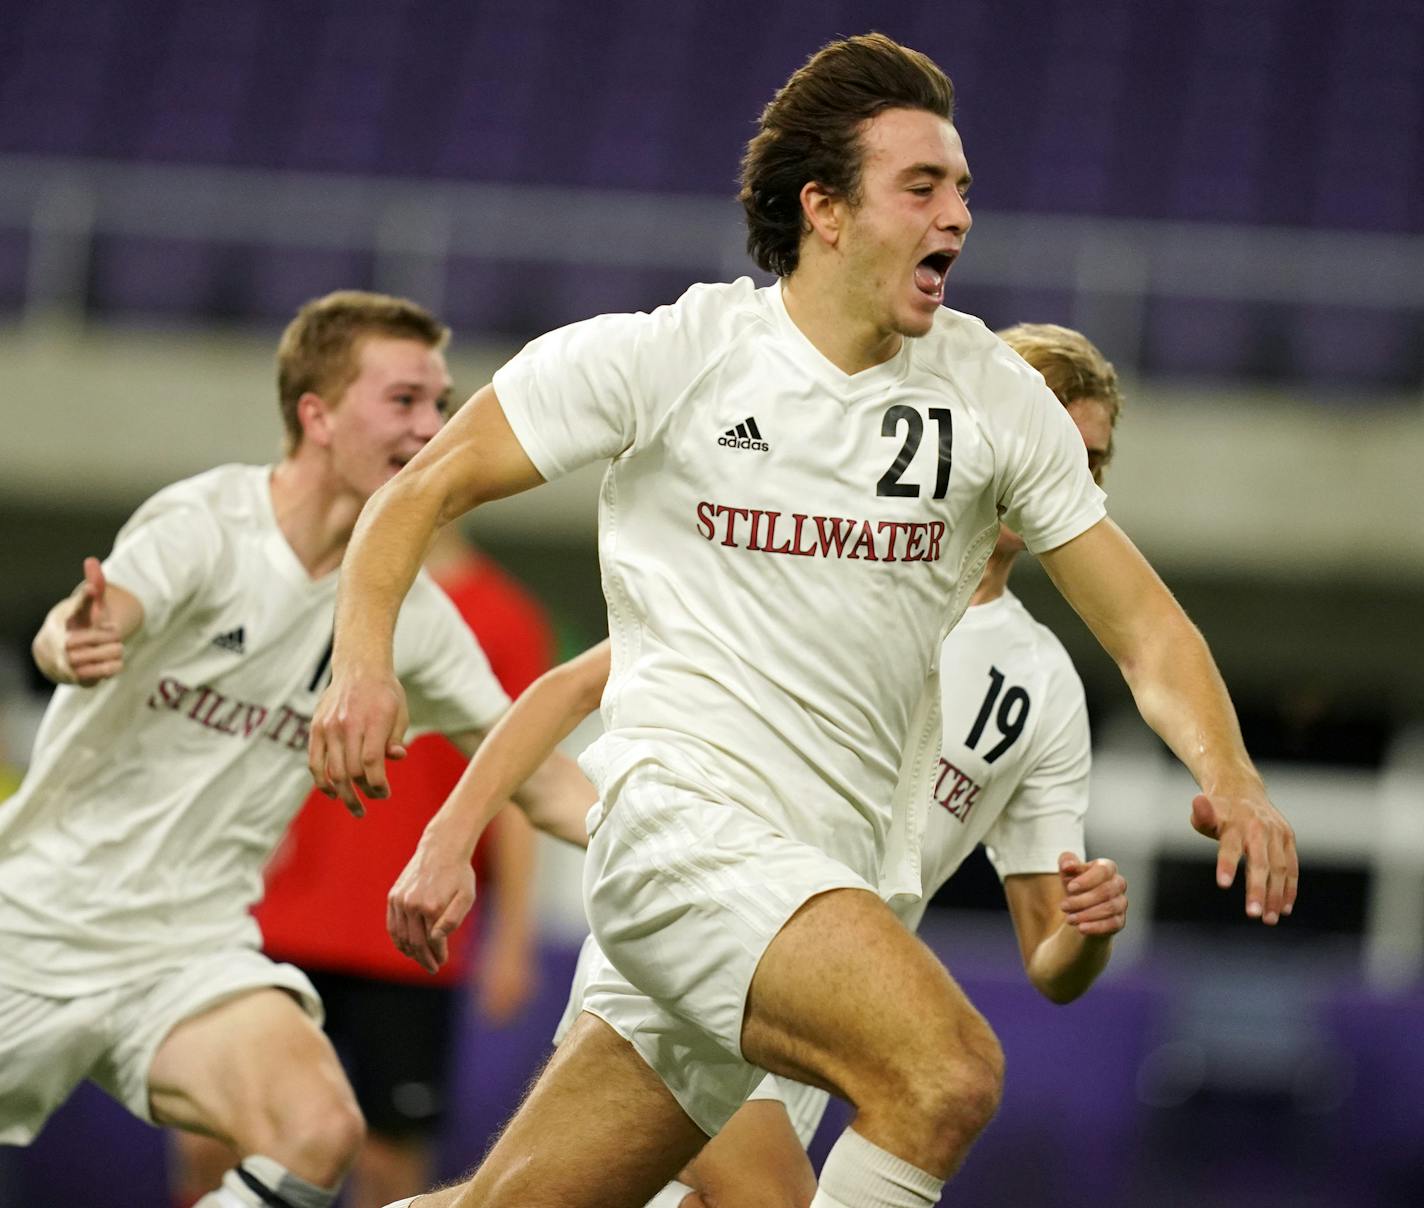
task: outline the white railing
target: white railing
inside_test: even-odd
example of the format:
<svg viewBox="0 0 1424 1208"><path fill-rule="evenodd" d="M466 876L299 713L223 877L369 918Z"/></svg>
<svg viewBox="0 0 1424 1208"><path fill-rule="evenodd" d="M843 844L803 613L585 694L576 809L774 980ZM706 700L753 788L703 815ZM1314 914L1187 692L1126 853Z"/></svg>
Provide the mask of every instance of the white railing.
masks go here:
<svg viewBox="0 0 1424 1208"><path fill-rule="evenodd" d="M750 271L738 207L733 200L661 194L141 164L0 155L0 229L28 233L27 315L81 317L96 236L123 235L357 251L374 257L373 287L417 296L439 311L444 301L446 261L452 256L575 266L610 265L684 270L689 279L727 279ZM1127 370L1140 363L1148 298L1178 298L1424 311L1424 236L980 211L968 254L955 268L959 283L1062 291L1073 299L1072 323L1101 335Z"/></svg>

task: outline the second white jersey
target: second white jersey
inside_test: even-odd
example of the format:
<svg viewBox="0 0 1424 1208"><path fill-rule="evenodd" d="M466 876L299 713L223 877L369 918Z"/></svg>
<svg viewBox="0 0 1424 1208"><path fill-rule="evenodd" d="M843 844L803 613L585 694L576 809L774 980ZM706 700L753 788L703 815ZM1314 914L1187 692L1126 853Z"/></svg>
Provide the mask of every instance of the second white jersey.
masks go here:
<svg viewBox="0 0 1424 1208"><path fill-rule="evenodd" d="M598 458L611 458L600 506L600 551L612 642L612 670L602 709L606 732L583 763L613 809L621 776L643 760L675 767L847 865L886 895L918 895L924 788L932 772L940 735L934 670L941 640L972 594L1004 513L1035 551L1053 548L1086 530L1105 513L1074 425L1038 375L974 318L941 310L933 330L879 366L848 376L822 357L787 314L779 286L759 290L746 281L697 288L650 315L606 315L544 336L494 375L495 390L519 442L546 479Z"/></svg>
<svg viewBox="0 0 1424 1208"><path fill-rule="evenodd" d="M993 601L970 608L942 646L940 668L943 736L922 849L923 901L899 908L910 927L917 926L929 897L947 881L981 841L999 876L1056 872L1058 855L1068 849L1082 856L1091 762L1090 734L1082 683L1059 640L1008 591Z"/></svg>
<svg viewBox="0 0 1424 1208"><path fill-rule="evenodd" d="M336 573L312 581L285 540L272 511L267 466L225 466L167 488L143 505L120 533L104 568L108 579L139 597L145 622L128 644L123 673L93 689L58 688L45 715L28 775L17 794L0 805L0 984L64 998L140 978L195 953L259 942L248 908L260 895L262 866L310 787L306 753L309 718L328 676ZM438 586L422 574L406 601L395 632L395 669L407 690L413 729L453 733L488 728L509 703L470 631Z"/></svg>

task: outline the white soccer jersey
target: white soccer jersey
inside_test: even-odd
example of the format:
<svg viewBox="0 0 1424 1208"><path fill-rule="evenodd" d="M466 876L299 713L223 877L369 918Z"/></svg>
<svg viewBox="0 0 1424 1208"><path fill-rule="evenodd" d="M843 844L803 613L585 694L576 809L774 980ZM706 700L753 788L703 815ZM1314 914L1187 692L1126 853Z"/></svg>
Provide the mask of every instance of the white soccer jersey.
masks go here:
<svg viewBox="0 0 1424 1208"><path fill-rule="evenodd" d="M30 771L18 793L0 806L0 983L57 998L89 993L151 974L193 953L260 942L247 908L260 896L262 866L310 787L306 755L309 718L327 678L337 574L312 581L281 533L272 509L268 467L225 466L165 488L141 507L121 531L104 569L108 579L139 597L145 622L128 644L123 673L93 689L59 687L41 725ZM406 601L395 632L395 670L407 690L413 729L455 733L489 727L508 703L471 633L440 589L422 574Z"/></svg>
<svg viewBox="0 0 1424 1208"><path fill-rule="evenodd" d="M851 376L834 367L791 322L778 285L759 290L746 281L697 287L651 315L605 315L543 336L497 373L493 384L516 437L545 479L597 459L612 458L600 504L600 551L614 657L602 711L606 732L583 761L606 800L614 800L621 775L645 760L680 768L842 862L888 895L919 894L919 834L939 730L933 675L940 640L966 604L993 543L1000 510L1036 552L1056 547L1084 531L1105 514L1073 423L1036 373L973 317L941 309L928 336L907 341L892 360Z"/></svg>
<svg viewBox="0 0 1424 1208"><path fill-rule="evenodd" d="M925 900L947 881L981 841L1001 878L1016 873L1056 873L1058 855L1067 849L1083 855L1083 822L1087 807L1091 758L1089 729L1082 683L1060 641L1009 592L992 601L969 608L941 649L943 739L921 854ZM925 907L924 899L901 911L910 927L917 926Z"/></svg>

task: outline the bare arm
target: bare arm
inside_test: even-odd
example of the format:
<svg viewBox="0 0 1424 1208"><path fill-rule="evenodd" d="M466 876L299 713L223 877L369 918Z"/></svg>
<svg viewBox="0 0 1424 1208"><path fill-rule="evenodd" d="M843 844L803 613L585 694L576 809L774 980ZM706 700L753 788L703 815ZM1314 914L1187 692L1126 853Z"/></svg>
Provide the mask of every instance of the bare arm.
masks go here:
<svg viewBox="0 0 1424 1208"><path fill-rule="evenodd" d="M468 864L481 833L511 796L536 826L582 847L588 844L583 820L596 794L575 763L554 748L598 705L609 672L609 648L606 642L546 673L527 688L481 744L449 798L427 826L416 850L388 897L388 930L399 949L433 972L445 959L447 938L468 911L475 895Z"/></svg>
<svg viewBox="0 0 1424 1208"><path fill-rule="evenodd" d="M332 681L318 705L312 724L308 766L318 787L359 810L358 788L379 799L389 795L384 759L404 753L401 744L408 721L404 695L392 671L392 644L396 618L437 528L479 503L523 491L543 481L512 432L491 386L483 387L401 472L373 495L363 510L344 560L336 615Z"/></svg>
<svg viewBox="0 0 1424 1208"><path fill-rule="evenodd" d="M124 643L141 627L145 615L141 602L131 592L107 582L98 559L91 557L84 560L84 579L70 595L52 607L32 643L32 654L40 670L54 683L91 687L123 670Z"/></svg>
<svg viewBox="0 0 1424 1208"><path fill-rule="evenodd" d="M533 885L536 862L535 834L519 810L506 808L497 815L490 827L492 876L495 886L495 908L490 914L488 934L475 974L474 990L485 1018L496 1024L506 1023L523 1007L533 992L536 978L535 944L536 934L533 906Z"/></svg>
<svg viewBox="0 0 1424 1208"><path fill-rule="evenodd" d="M1086 864L1070 851L1060 854L1058 874L1010 875L1003 883L1028 979L1049 1000L1062 1005L1083 995L1107 965L1111 952L1111 936L1125 926L1127 909L1126 884L1113 861L1100 859Z"/></svg>
<svg viewBox="0 0 1424 1208"><path fill-rule="evenodd" d="M1193 802L1193 826L1219 842L1218 884L1229 887L1243 853L1247 860L1246 913L1273 925L1292 908L1297 892L1298 866L1293 830L1267 798L1264 784L1246 753L1233 707L1204 639L1144 558L1115 524L1104 519L1080 536L1039 558L1055 584L1118 664L1145 719L1189 769L1204 793Z"/></svg>

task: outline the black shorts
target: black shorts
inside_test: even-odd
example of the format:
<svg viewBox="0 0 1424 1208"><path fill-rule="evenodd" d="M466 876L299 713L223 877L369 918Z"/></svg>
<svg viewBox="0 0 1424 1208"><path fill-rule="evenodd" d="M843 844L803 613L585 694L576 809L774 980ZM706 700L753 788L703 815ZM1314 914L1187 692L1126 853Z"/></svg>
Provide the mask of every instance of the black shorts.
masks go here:
<svg viewBox="0 0 1424 1208"><path fill-rule="evenodd" d="M401 1140L431 1137L441 1123L446 1106L449 1069L453 1055L451 1040L460 997L454 988L384 981L323 971L306 970L323 1001L326 1013L325 1029L345 1068L371 1132Z"/></svg>

